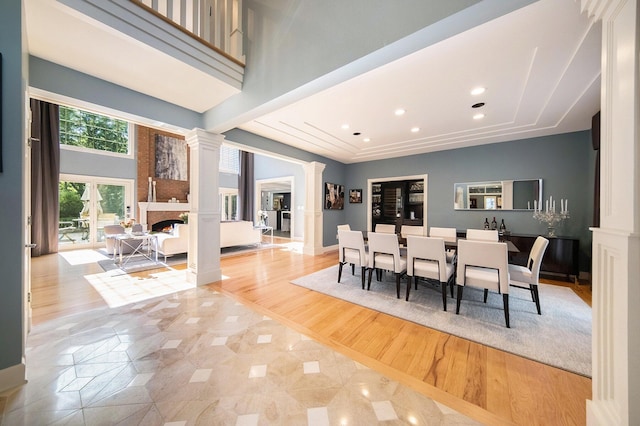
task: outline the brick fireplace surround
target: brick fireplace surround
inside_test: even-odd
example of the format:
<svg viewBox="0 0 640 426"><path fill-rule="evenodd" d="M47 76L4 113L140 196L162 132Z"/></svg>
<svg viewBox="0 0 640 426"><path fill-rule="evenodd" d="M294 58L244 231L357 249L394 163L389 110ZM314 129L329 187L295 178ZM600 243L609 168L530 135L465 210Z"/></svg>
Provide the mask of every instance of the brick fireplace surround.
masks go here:
<svg viewBox="0 0 640 426"><path fill-rule="evenodd" d="M165 220L178 220L181 212L188 211L187 202L187 195L189 191L189 181L182 181L156 178L155 173L155 135L163 135L175 138L184 141L183 136L165 132L159 130L141 126L136 126L137 134L137 194L138 202L146 202L148 199L148 178L151 177L156 183L156 198L157 202L166 202L174 197L182 203L185 203L184 210L176 211L149 211L147 214L147 223L150 227L151 224ZM188 147L184 147L187 149L187 164L188 176L190 173L190 157ZM140 220L140 213L137 202L135 207L136 215L136 219Z"/></svg>

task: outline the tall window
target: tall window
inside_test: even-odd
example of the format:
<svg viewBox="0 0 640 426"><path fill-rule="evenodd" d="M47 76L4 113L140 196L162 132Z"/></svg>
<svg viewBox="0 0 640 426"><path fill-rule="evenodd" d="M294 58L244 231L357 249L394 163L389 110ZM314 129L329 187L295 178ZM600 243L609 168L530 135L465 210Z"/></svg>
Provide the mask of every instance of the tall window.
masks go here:
<svg viewBox="0 0 640 426"><path fill-rule="evenodd" d="M65 106L60 106L60 141L61 145L74 147L91 150L104 151L112 153L127 154L131 154L129 134L129 123L125 121Z"/></svg>
<svg viewBox="0 0 640 426"><path fill-rule="evenodd" d="M239 158L239 149L232 147L223 145L221 146L219 168L220 172L239 174L240 163Z"/></svg>

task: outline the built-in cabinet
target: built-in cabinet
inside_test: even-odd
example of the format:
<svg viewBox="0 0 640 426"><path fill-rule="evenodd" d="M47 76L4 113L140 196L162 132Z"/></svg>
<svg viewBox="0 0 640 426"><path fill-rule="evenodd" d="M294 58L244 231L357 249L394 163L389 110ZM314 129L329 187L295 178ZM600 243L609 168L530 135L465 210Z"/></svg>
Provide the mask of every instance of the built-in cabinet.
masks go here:
<svg viewBox="0 0 640 426"><path fill-rule="evenodd" d="M424 179L412 179L410 180L402 180L373 183L371 187L371 200L372 230L379 223L396 225L397 231L399 231L402 225L413 225L422 226L424 222Z"/></svg>

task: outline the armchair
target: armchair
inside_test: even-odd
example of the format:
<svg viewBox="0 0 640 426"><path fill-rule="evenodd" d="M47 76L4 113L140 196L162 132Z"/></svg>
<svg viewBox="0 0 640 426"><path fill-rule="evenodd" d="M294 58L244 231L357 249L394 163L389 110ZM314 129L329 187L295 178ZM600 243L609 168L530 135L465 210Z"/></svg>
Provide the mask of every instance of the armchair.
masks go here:
<svg viewBox="0 0 640 426"><path fill-rule="evenodd" d="M368 290L370 290L372 275L372 271L375 269L377 273L382 270L386 270L394 272L396 280L397 298L400 298L400 276L405 273L407 269L407 262L406 257L401 257L398 239L394 233L384 233L374 232L368 234L369 256Z"/></svg>
<svg viewBox="0 0 640 426"><path fill-rule="evenodd" d="M352 274L355 274L355 266L361 267L361 274L362 290L365 286L365 275L368 259L364 243L364 238L362 232L358 231L342 230L338 230L339 250L339 262L338 283L340 282L343 266L348 263L352 265Z"/></svg>
<svg viewBox="0 0 640 426"><path fill-rule="evenodd" d="M447 284L453 285L454 265L446 260L446 255L444 241L442 238L415 236L409 235L407 238L407 288L406 299L408 302L411 286L411 279L415 276L415 285L416 291L419 278L436 281L440 283L443 303L443 310L447 311Z"/></svg>
<svg viewBox="0 0 640 426"><path fill-rule="evenodd" d="M540 301L538 288L539 280L539 275L543 256L550 241L542 236L538 236L535 241L530 252L526 266L515 265L511 264L508 265L509 273L511 278L510 285L514 287L529 289L537 309L537 313L541 315Z"/></svg>
<svg viewBox="0 0 640 426"><path fill-rule="evenodd" d="M482 241L460 240L458 244L458 256L456 280L457 288L456 314L459 314L461 301L464 287L469 286L484 289L484 303L486 303L489 290L502 294L506 326L510 329L509 316L509 283L508 252L506 243Z"/></svg>

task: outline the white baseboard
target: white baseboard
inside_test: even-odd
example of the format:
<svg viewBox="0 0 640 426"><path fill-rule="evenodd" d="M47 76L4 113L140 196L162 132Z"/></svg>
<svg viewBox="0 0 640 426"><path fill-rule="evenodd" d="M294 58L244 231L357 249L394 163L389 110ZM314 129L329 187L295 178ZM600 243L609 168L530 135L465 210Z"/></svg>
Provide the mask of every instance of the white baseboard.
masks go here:
<svg viewBox="0 0 640 426"><path fill-rule="evenodd" d="M0 393L16 387L20 386L26 383L26 366L23 361L23 363L12 366L2 370L0 370Z"/></svg>

